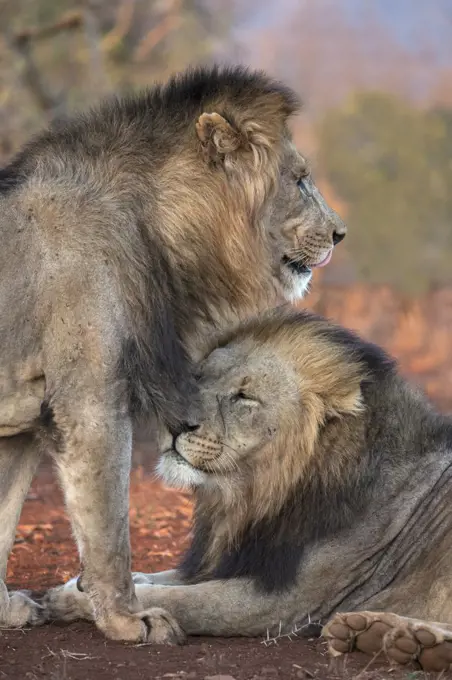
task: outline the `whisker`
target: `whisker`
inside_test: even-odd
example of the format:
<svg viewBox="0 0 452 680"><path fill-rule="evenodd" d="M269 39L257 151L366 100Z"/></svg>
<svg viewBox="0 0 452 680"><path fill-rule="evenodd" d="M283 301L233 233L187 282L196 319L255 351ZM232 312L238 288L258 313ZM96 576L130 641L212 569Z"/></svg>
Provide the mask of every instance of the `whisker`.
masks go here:
<svg viewBox="0 0 452 680"><path fill-rule="evenodd" d="M237 460L231 455L230 451L231 451L237 456L239 455L237 451L231 447L227 445L223 444L223 446L226 450L224 451L224 455L226 459L230 462L235 470L239 470L239 465Z"/></svg>
<svg viewBox="0 0 452 680"><path fill-rule="evenodd" d="M294 262L298 263L305 264L307 263L309 258L304 254L294 250L293 253L286 254L289 260L289 262Z"/></svg>

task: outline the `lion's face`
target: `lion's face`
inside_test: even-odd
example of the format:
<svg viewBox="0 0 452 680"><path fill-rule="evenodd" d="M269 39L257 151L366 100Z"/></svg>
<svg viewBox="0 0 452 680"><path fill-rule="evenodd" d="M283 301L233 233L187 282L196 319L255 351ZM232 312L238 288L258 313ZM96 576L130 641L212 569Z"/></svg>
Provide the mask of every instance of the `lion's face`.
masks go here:
<svg viewBox="0 0 452 680"><path fill-rule="evenodd" d="M356 416L362 413L361 383L367 371L357 358L356 339L320 318L304 313L296 313L288 308L279 308L252 319L233 331L200 363L198 379L200 393L202 418L195 423L187 423L182 430L162 437L161 446L163 453L159 467L160 474L169 485L195 487L234 489L239 494L266 476L267 489L278 487L283 493L298 479L318 448L327 439L330 425L334 429L344 416Z"/></svg>
<svg viewBox="0 0 452 680"><path fill-rule="evenodd" d="M277 265L279 269L278 276L282 284L287 300L293 301L303 296L311 280L313 268L325 266L330 261L334 247L344 238L347 230L346 226L339 216L326 202L314 183L306 161L291 143L287 143L281 166L280 179L277 194L269 209L269 234L279 258Z"/></svg>
<svg viewBox="0 0 452 680"><path fill-rule="evenodd" d="M314 183L306 161L295 147L287 123L287 112L281 116L280 99L268 94L253 102L253 111L248 100L245 115L241 114L234 120L230 113L227 120L221 113L203 113L198 120L196 128L207 172L203 182L205 193L202 197L204 207L199 219L210 210L212 205L216 206L217 212L210 222L215 225L218 240L217 224L225 224L227 237L221 247L227 250L233 242L234 257L231 266L238 268L248 262L252 281L254 270L261 260L262 271L270 265L273 276L277 280L287 301L295 301L304 295L311 279L313 268L326 265L330 260L334 246L344 238L347 229L340 217L328 205ZM251 233L260 235L256 243L247 242L252 253L243 248L244 235L251 224ZM262 241L265 241L265 255L261 249ZM240 261L240 248L246 261ZM210 196L209 204L205 202L204 196ZM212 182L211 190L206 189L208 182Z"/></svg>
<svg viewBox="0 0 452 680"><path fill-rule="evenodd" d="M274 353L263 348L249 358L250 348L246 342L214 350L202 365L199 381L203 412L203 421L195 426L187 425L186 429L176 436L164 435L161 443L162 455L159 465L159 472L166 482L171 485L186 487L200 486L243 475L249 462L250 470L265 448L278 434L281 424L299 416L300 394L296 377L287 365Z"/></svg>

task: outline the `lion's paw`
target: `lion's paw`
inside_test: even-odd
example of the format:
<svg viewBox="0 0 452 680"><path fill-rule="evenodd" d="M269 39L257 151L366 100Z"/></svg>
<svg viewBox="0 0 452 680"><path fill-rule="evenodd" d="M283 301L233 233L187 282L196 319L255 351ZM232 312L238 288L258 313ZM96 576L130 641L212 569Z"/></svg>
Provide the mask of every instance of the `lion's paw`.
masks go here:
<svg viewBox="0 0 452 680"><path fill-rule="evenodd" d="M184 644L186 637L182 629L174 617L165 610L157 607L154 607L136 614L147 627L147 642L155 644L176 645Z"/></svg>
<svg viewBox="0 0 452 680"><path fill-rule="evenodd" d="M438 624L400 616L390 613L365 611L353 613L340 613L335 615L323 629L323 636L327 638L330 653L334 658L358 649L371 656L383 651L390 661L403 665L412 662L417 662L424 671L440 672L451 669L452 661L452 628Z"/></svg>
<svg viewBox="0 0 452 680"><path fill-rule="evenodd" d="M164 609L154 607L135 614L121 613L116 613L103 620L96 620L97 627L111 640L140 644L154 644L179 645L185 643L185 635L175 619Z"/></svg>
<svg viewBox="0 0 452 680"><path fill-rule="evenodd" d="M91 603L87 595L80 591L77 586L77 578L73 578L63 585L50 589L45 595L42 600L42 606L44 607L46 619L49 621L53 620L60 621L73 621L79 619L84 619L93 620L93 615Z"/></svg>
<svg viewBox="0 0 452 680"><path fill-rule="evenodd" d="M30 597L27 591L14 591L9 593L5 590L2 594L0 605L0 628L31 626L35 626L43 624L46 621L44 608Z"/></svg>
<svg viewBox="0 0 452 680"><path fill-rule="evenodd" d="M153 607L135 614L115 612L104 618L96 621L97 626L109 639L134 643L147 643L173 645L183 644L185 640L185 635L176 620L164 609ZM87 595L79 590L77 586L77 580L75 577L62 586L51 589L47 592L42 601L46 620L72 621L80 618L93 620L93 612L91 603Z"/></svg>

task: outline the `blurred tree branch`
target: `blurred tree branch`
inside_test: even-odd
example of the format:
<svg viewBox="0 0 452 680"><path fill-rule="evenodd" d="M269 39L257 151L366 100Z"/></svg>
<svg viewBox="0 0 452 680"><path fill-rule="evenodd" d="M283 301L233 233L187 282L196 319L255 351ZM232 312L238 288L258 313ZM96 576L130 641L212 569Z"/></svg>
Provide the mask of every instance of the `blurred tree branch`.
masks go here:
<svg viewBox="0 0 452 680"><path fill-rule="evenodd" d="M65 31L83 30L89 47L90 57L91 88L98 94L105 90L107 79L103 63L102 53L111 51L121 42L130 30L134 16L135 0L124 0L119 4L114 27L102 38L99 28L98 21L93 11L92 0L82 0L81 9L66 12L55 22L42 26L27 27L5 36L9 47L19 55L23 62L22 80L32 95L39 109L46 113L52 114L61 109L63 102L61 97L55 97L47 86L33 55L33 43L52 38ZM159 9L163 16L153 28L139 42L133 54L133 61L143 62L158 44L182 24L182 0L171 0L160 5Z"/></svg>
<svg viewBox="0 0 452 680"><path fill-rule="evenodd" d="M101 31L99 25L99 21L94 11L94 4L93 0L83 0L82 11L82 18L81 27L83 28L89 52L90 70L90 76L89 81L92 92L98 96L103 95L108 88L108 80L104 66L103 53L101 43Z"/></svg>
<svg viewBox="0 0 452 680"><path fill-rule="evenodd" d="M170 33L179 27L182 21L181 12L182 4L181 0L173 0L169 5L166 14L160 22L151 30L147 34L139 43L134 54L134 60L138 62L144 61L152 50Z"/></svg>
<svg viewBox="0 0 452 680"><path fill-rule="evenodd" d="M135 0L122 0L118 8L116 16L116 21L114 26L102 39L102 49L108 52L112 50L121 43L121 42L130 30L132 25L135 7Z"/></svg>
<svg viewBox="0 0 452 680"><path fill-rule="evenodd" d="M77 11L72 11L66 13L57 21L49 25L45 25L40 27L30 27L17 31L13 34L12 38L16 45L21 45L25 43L29 43L31 40L35 41L50 38L63 31L78 29L83 23L83 16L81 12Z"/></svg>
<svg viewBox="0 0 452 680"><path fill-rule="evenodd" d="M47 87L44 81L33 57L31 47L29 41L16 43L14 47L23 59L24 67L22 73L22 79L25 85L33 96L38 107L47 113L53 113L57 111L62 103L61 97L54 96Z"/></svg>
<svg viewBox="0 0 452 680"><path fill-rule="evenodd" d="M229 31L233 11L225 0L148 0L41 0L0 0L0 95L1 99L0 122L0 158L10 154L31 134L54 118L74 108L82 108L113 90L119 93L148 85L150 80L162 79L190 63L205 61L218 49L218 39Z"/></svg>
<svg viewBox="0 0 452 680"><path fill-rule="evenodd" d="M83 23L82 13L73 11L65 13L58 21L39 27L29 27L13 33L3 35L10 50L14 52L22 59L23 67L21 74L22 81L31 94L39 109L48 115L53 115L62 108L64 101L64 96L55 96L47 86L33 55L33 42L51 38L63 31L71 31L79 28Z"/></svg>

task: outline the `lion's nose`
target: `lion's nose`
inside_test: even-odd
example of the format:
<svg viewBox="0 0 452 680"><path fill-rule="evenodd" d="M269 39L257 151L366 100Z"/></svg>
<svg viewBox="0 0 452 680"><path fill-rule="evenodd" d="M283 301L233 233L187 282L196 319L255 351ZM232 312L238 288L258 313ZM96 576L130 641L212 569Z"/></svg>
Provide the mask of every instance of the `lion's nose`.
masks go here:
<svg viewBox="0 0 452 680"><path fill-rule="evenodd" d="M180 435L185 434L192 432L194 432L199 429L200 425L195 423L183 422L184 423L180 423L179 427L174 429L171 433L172 434L174 438L176 438Z"/></svg>
<svg viewBox="0 0 452 680"><path fill-rule="evenodd" d="M194 432L199 429L200 425L198 424L186 422L183 422L178 425L179 426L168 428L171 435L175 440L179 435L184 434L191 432Z"/></svg>
<svg viewBox="0 0 452 680"><path fill-rule="evenodd" d="M193 432L199 429L199 424L190 423L186 422L188 423L183 423L181 427L182 427L181 433L184 433Z"/></svg>
<svg viewBox="0 0 452 680"><path fill-rule="evenodd" d="M345 236L345 232L341 233L341 232L334 231L333 234L333 245L335 246L338 244L343 240Z"/></svg>

